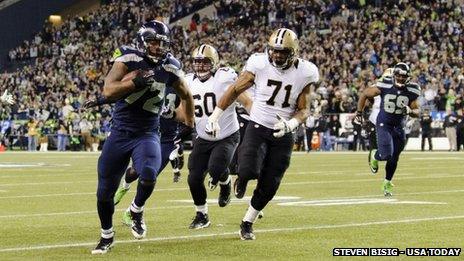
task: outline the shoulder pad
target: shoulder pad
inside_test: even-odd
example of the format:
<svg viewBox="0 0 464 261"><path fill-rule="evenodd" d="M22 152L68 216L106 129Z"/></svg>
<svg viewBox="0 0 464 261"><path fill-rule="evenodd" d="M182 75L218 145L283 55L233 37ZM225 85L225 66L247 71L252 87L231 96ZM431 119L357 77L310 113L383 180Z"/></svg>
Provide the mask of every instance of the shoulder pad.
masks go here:
<svg viewBox="0 0 464 261"><path fill-rule="evenodd" d="M233 69L229 67L221 67L216 71L215 75L217 78L219 82L226 82L235 81L237 77L237 74L234 69Z"/></svg>
<svg viewBox="0 0 464 261"><path fill-rule="evenodd" d="M390 77L385 77L380 79L379 79L376 84L376 87L383 88L391 88L393 85L393 79Z"/></svg>
<svg viewBox="0 0 464 261"><path fill-rule="evenodd" d="M307 78L308 78L308 83L315 83L319 81L319 74L318 67L314 64L313 63L303 59L298 58L298 67L301 66L302 72L304 77Z"/></svg>
<svg viewBox="0 0 464 261"><path fill-rule="evenodd" d="M264 53L253 53L248 59L247 64L252 65L256 68L258 69L262 69L266 66L266 62L268 62L268 59L266 54Z"/></svg>
<svg viewBox="0 0 464 261"><path fill-rule="evenodd" d="M172 65L172 67L177 69L178 70L182 69L182 63L178 60L170 53L168 53L164 62L163 65L167 65L168 64Z"/></svg>
<svg viewBox="0 0 464 261"><path fill-rule="evenodd" d="M194 77L195 77L194 73L189 73L184 76L186 77L184 77L187 82L189 82L193 81Z"/></svg>
<svg viewBox="0 0 464 261"><path fill-rule="evenodd" d="M139 61L143 60L143 55L141 52L134 48L129 46L122 46L118 48L117 48L113 53L111 61L113 62L116 61L124 62L133 61Z"/></svg>
<svg viewBox="0 0 464 261"><path fill-rule="evenodd" d="M421 94L421 90L420 86L417 83L411 82L406 85L408 91L414 93L419 96Z"/></svg>

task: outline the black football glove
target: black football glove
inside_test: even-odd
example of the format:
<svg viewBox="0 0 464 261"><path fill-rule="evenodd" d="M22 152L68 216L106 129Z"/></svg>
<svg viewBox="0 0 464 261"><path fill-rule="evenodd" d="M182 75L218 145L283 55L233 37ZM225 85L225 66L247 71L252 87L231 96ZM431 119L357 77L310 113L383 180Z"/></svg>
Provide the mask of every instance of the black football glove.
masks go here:
<svg viewBox="0 0 464 261"><path fill-rule="evenodd" d="M357 111L355 116L352 121L353 125L356 125L361 126L363 122L363 113L359 111Z"/></svg>
<svg viewBox="0 0 464 261"><path fill-rule="evenodd" d="M154 73L151 71L147 72L140 72L132 81L134 84L137 91L149 87L153 84L155 80L154 77Z"/></svg>

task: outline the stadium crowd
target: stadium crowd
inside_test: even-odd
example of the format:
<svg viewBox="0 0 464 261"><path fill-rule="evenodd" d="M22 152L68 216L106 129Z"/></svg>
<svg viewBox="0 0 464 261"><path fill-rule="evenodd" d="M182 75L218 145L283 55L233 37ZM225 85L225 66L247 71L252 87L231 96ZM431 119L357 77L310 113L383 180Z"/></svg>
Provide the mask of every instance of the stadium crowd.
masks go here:
<svg viewBox="0 0 464 261"><path fill-rule="evenodd" d="M300 38L300 55L316 64L320 69L321 81L313 95L312 116L304 128L296 132L297 142L306 135L310 149L313 131L320 133L321 149L333 150L333 140L339 137L341 126L338 114L356 111L357 93L375 82L385 69L401 60L409 62L413 71L413 80L418 82L422 89L421 106L432 111L446 111L448 115L458 114L453 122L445 121L444 128L454 127L456 139L463 143L462 98L464 91L464 6L451 1L373 1L372 6L363 1L275 0L261 1L220 0L213 3L217 11L213 19L194 14L188 27L183 27L174 22L172 26L172 51L183 63L186 71L191 71L190 52L201 43L208 43L218 48L222 62L239 70L250 54L265 50L267 37L274 28L285 27L295 30ZM46 22L41 32L9 52L11 62L28 62L25 66L14 72L0 74L0 91L7 89L14 94L17 103L13 106L0 105L1 130L4 144L9 145L19 140L21 145L32 151L53 136L53 142L61 150L66 150L66 143L73 149L96 150L95 145L105 138L110 122L111 107L106 105L95 111L84 111L81 107L85 101L98 95L105 75L109 71L112 52L120 45L133 43L137 29L145 20L157 19L168 23L195 11L213 1L189 1L189 6L180 1L132 0L128 1L109 0L96 11L81 17L75 17L67 20L58 28ZM24 139L20 136L29 136L27 144Z"/></svg>

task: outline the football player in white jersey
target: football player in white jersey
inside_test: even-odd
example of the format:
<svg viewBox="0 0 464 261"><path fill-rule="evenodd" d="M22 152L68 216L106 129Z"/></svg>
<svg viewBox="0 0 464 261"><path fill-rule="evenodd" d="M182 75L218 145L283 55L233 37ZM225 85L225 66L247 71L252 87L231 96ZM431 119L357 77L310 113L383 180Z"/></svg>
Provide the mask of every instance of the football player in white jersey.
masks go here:
<svg viewBox="0 0 464 261"><path fill-rule="evenodd" d="M218 135L222 115L239 95L255 84L256 86L253 104L250 114L250 119L239 155L239 166L238 177L234 184L234 191L237 198L242 198L245 193L247 182L257 177L258 181L251 200L250 205L241 223L240 236L242 240L255 240L252 225L259 213L275 195L285 171L289 167L293 143L292 131L305 121L309 114L311 86L319 80L318 68L312 63L298 57L299 46L297 35L291 30L282 28L273 32L269 40L266 52L253 54L248 60L239 77L229 88L224 96L220 99L217 107L208 120L207 132L211 135Z"/></svg>
<svg viewBox="0 0 464 261"><path fill-rule="evenodd" d="M216 49L210 45L204 44L194 50L192 54L194 73L186 75L186 81L193 95L195 107L195 125L197 136L194 142L193 149L189 157L188 164L189 173L188 182L196 210L196 215L190 225L190 229L198 229L208 227L210 223L208 215L207 194L204 182L207 171L210 176L209 189L214 190L219 183L220 189L218 203L220 207L224 207L230 202L231 184L228 168L240 140L239 127L235 106L231 106L224 110L223 116L218 123L222 131L213 137L206 134L205 129L208 121L208 117L212 114L217 104L228 88L236 79L237 75L233 69L228 67L218 68L219 58ZM252 102L248 95L244 93L237 98L249 111Z"/></svg>
<svg viewBox="0 0 464 261"><path fill-rule="evenodd" d="M377 149L377 145L376 128L375 129L378 113L379 115L381 100L380 96L377 96L373 98L373 102L370 100L368 100L372 105L371 111L369 115L368 121L366 121L366 126L364 126L368 134L369 140L369 153L368 158L370 158L371 154L374 149ZM381 77L381 79L390 78L393 76L393 68L387 68L384 72Z"/></svg>

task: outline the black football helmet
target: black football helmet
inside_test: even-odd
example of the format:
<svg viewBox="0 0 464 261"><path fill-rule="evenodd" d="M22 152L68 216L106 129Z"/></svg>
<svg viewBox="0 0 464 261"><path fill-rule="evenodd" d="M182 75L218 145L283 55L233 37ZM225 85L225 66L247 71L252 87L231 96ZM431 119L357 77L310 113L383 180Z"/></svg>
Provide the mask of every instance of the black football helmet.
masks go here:
<svg viewBox="0 0 464 261"><path fill-rule="evenodd" d="M137 34L137 48L147 56L152 62L157 63L165 59L166 55L170 50L170 30L167 25L159 21L153 20L142 25Z"/></svg>
<svg viewBox="0 0 464 261"><path fill-rule="evenodd" d="M411 71L409 65L403 62L400 62L396 64L393 69L393 76L394 84L400 87L402 87L406 85L410 80L411 76L410 77Z"/></svg>

